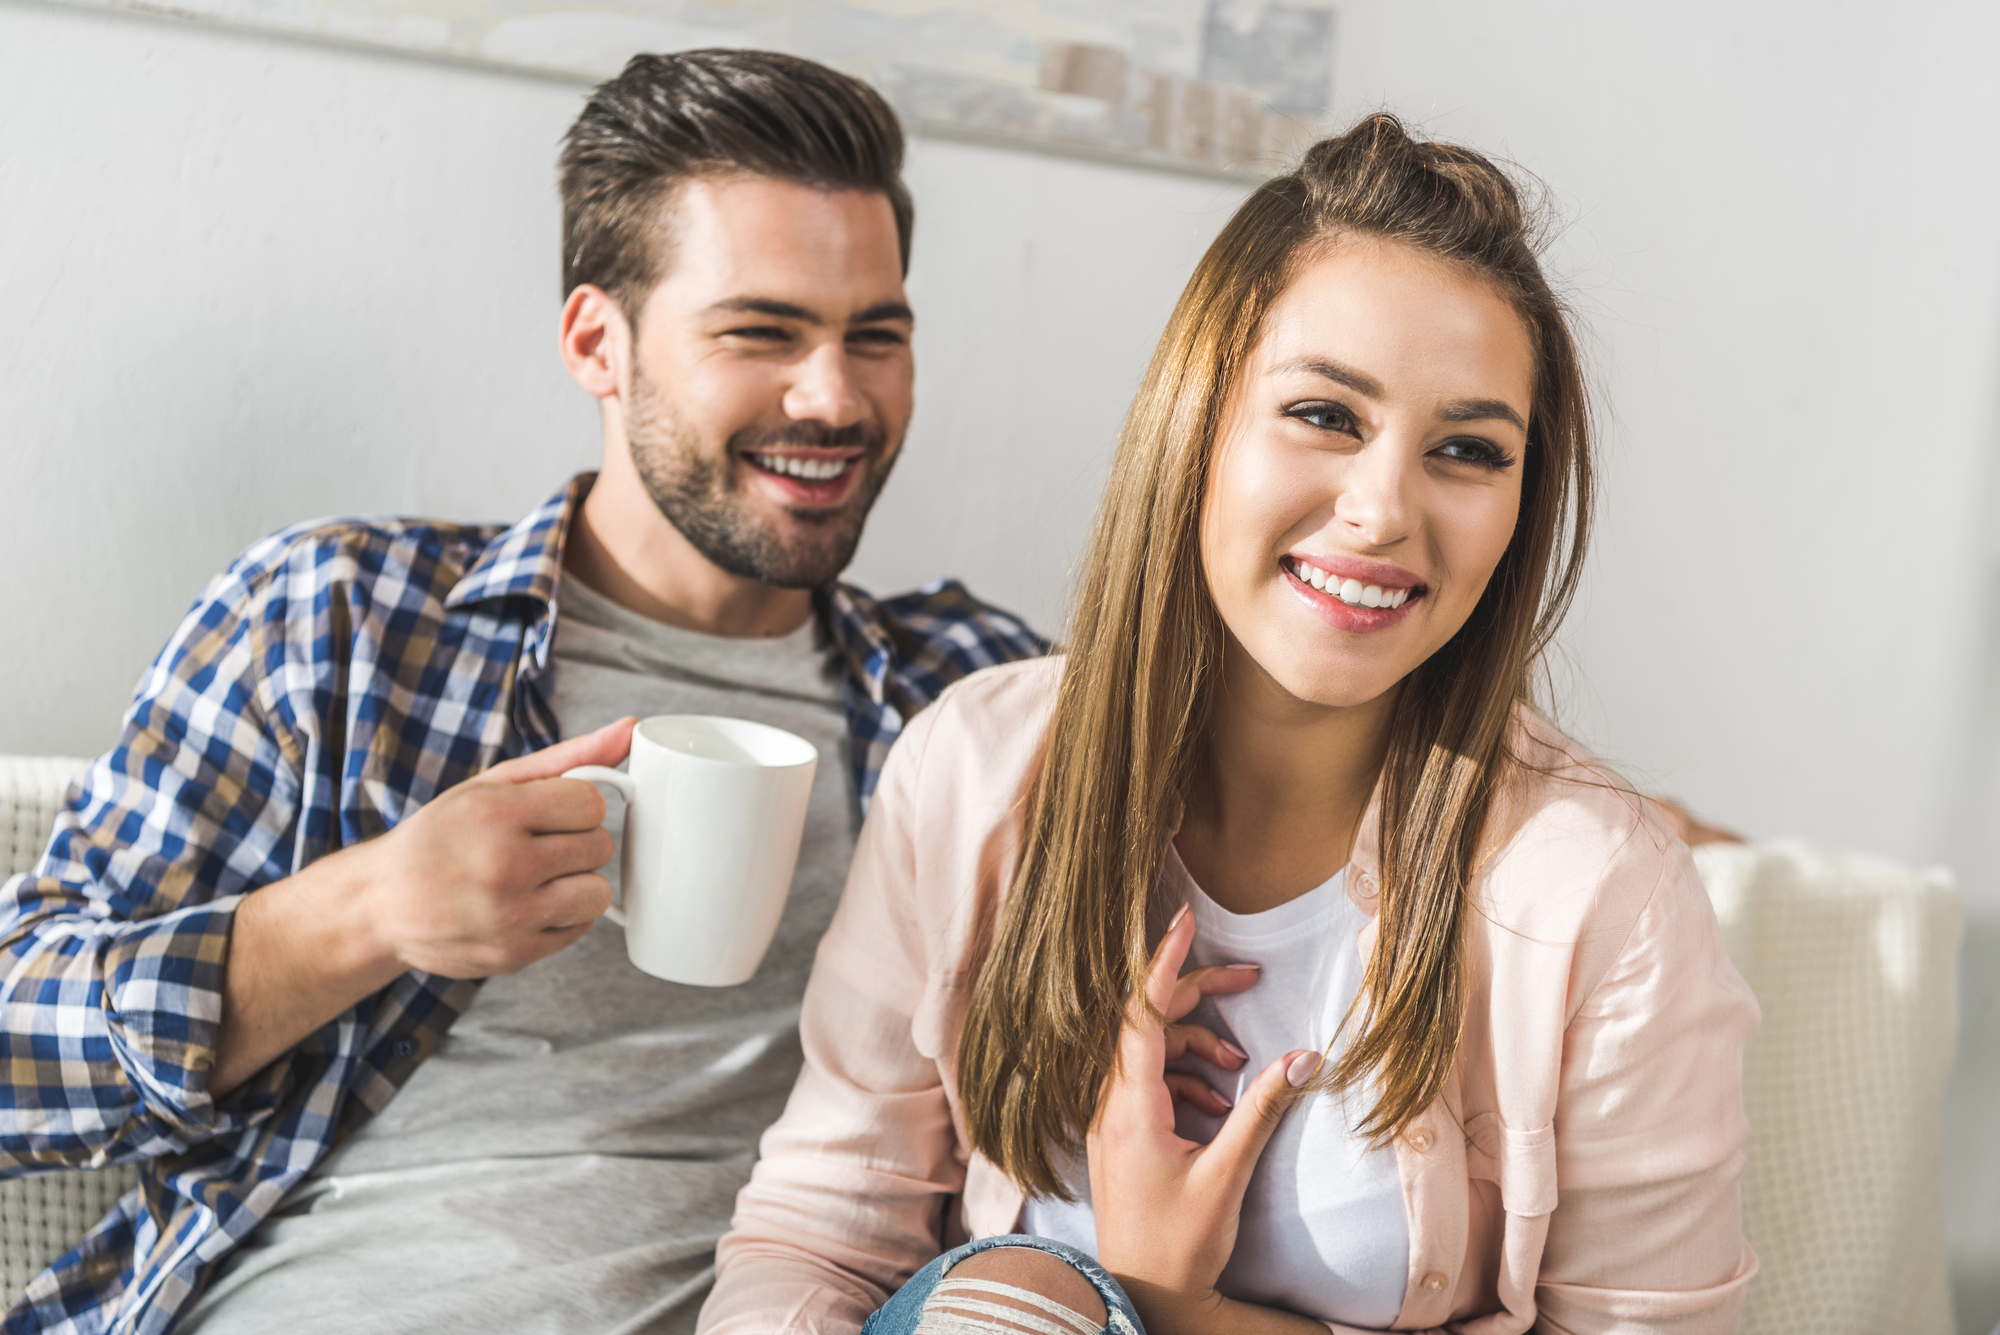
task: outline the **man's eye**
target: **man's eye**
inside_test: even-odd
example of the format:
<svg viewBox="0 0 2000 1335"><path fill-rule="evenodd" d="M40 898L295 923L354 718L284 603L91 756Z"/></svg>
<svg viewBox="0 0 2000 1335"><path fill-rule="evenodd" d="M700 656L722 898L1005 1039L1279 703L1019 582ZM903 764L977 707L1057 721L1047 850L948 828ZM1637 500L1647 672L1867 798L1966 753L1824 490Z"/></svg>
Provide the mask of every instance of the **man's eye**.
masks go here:
<svg viewBox="0 0 2000 1335"><path fill-rule="evenodd" d="M873 348L886 348L902 346L906 341L903 335L891 329L865 329L851 332L847 337L850 343Z"/></svg>
<svg viewBox="0 0 2000 1335"><path fill-rule="evenodd" d="M1308 403L1294 406L1286 410L1286 415L1321 430L1356 434L1357 429L1354 417L1348 410L1338 404L1324 403Z"/></svg>
<svg viewBox="0 0 2000 1335"><path fill-rule="evenodd" d="M775 342L787 341L791 335L786 329L776 326L754 326L728 329L724 331L724 336L758 341Z"/></svg>

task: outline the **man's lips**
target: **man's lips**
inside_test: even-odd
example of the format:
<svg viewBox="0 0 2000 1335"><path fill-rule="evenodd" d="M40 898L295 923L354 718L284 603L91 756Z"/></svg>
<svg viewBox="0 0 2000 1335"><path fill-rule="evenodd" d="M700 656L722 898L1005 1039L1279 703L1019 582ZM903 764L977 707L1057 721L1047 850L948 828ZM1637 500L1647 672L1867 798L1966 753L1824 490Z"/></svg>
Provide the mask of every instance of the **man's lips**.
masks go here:
<svg viewBox="0 0 2000 1335"><path fill-rule="evenodd" d="M837 506L845 502L865 470L867 455L859 451L746 450L739 453L747 467L780 495L786 504L816 507Z"/></svg>
<svg viewBox="0 0 2000 1335"><path fill-rule="evenodd" d="M741 456L761 471L806 482L823 483L840 477L865 455L858 451L845 452L747 451Z"/></svg>

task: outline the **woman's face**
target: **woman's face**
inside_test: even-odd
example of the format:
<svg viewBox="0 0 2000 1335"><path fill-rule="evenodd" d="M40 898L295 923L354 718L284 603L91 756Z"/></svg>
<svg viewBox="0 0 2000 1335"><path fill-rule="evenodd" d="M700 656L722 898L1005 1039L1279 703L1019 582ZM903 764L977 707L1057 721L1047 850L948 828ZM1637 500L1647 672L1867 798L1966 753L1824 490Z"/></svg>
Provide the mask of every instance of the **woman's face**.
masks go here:
<svg viewBox="0 0 2000 1335"><path fill-rule="evenodd" d="M1233 396L1219 439L1201 520L1200 543L1210 592L1231 635L1270 679L1298 700L1331 707L1356 706L1378 698L1447 642L1467 619L1510 541L1519 509L1534 363L1529 336L1511 307L1490 284L1405 245L1348 238L1307 262L1275 303Z"/></svg>

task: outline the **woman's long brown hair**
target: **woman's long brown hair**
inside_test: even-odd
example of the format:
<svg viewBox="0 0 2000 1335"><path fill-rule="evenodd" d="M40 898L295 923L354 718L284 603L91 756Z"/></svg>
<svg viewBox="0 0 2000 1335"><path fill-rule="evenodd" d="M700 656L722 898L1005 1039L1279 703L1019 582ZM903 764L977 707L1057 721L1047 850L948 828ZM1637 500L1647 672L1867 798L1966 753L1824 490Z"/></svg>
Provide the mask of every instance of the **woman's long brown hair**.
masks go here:
<svg viewBox="0 0 2000 1335"><path fill-rule="evenodd" d="M1318 1085L1344 1091L1371 1083L1380 1091L1356 1129L1380 1142L1396 1135L1440 1096L1456 1058L1465 1011L1466 922L1482 828L1509 757L1508 728L1579 580L1593 487L1588 399L1566 309L1541 274L1530 215L1509 177L1471 149L1413 139L1395 117L1379 113L1312 147L1297 170L1266 182L1245 202L1205 254L1174 310L1126 421L1082 572L1046 758L1030 802L1021 864L964 1024L957 1073L970 1142L1031 1194L1069 1197L1055 1157L1080 1147L1111 1065L1123 1006L1148 966L1148 910L1220 681L1223 634L1197 550L1200 510L1223 410L1271 305L1303 258L1346 237L1368 236L1417 248L1493 283L1522 319L1537 359L1520 512L1510 543L1466 625L1400 686L1382 775L1380 919L1348 1043Z"/></svg>

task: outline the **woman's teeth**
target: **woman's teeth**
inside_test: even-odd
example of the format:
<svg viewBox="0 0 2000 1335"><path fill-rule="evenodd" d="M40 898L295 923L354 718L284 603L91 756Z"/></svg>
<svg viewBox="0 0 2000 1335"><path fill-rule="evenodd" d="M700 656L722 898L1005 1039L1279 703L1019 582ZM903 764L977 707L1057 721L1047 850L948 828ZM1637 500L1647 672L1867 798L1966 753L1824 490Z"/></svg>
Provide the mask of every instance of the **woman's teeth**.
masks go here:
<svg viewBox="0 0 2000 1335"><path fill-rule="evenodd" d="M794 457L750 454L749 458L760 467L773 472L809 481L826 481L838 476L851 464L852 459L810 459Z"/></svg>
<svg viewBox="0 0 2000 1335"><path fill-rule="evenodd" d="M1377 585L1364 585L1353 579L1342 580L1306 563L1295 559L1290 562L1290 569L1296 577L1350 605L1374 608L1393 608L1401 606L1408 598L1411 592L1409 588L1386 589Z"/></svg>

